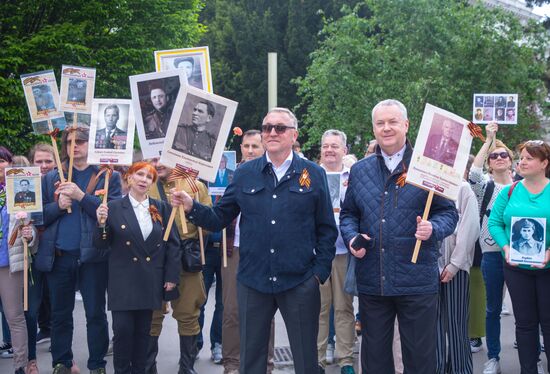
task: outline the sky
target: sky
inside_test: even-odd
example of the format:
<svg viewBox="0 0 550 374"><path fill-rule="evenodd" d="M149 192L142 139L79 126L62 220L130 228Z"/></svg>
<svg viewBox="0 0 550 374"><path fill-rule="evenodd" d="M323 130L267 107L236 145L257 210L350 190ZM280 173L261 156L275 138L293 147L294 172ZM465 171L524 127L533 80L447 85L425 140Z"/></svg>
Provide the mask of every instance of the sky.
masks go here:
<svg viewBox="0 0 550 374"><path fill-rule="evenodd" d="M534 7L533 12L539 15L546 16L550 16L550 4L548 4L538 7Z"/></svg>

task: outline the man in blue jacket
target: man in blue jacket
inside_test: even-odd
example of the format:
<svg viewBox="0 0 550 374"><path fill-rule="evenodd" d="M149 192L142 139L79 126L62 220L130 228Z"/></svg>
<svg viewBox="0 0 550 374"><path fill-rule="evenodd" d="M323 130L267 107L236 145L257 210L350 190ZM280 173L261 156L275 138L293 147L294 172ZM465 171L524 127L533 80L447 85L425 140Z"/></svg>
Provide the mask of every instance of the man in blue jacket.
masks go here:
<svg viewBox="0 0 550 374"><path fill-rule="evenodd" d="M92 244L93 233L96 227L96 211L102 200L94 193L104 188L104 173L100 174L98 166L87 165L87 157L89 130L82 128L70 131L65 131L62 140L62 157L66 162L71 140L75 138L73 177L72 182L59 183L58 169L54 169L42 178L42 194L44 210L44 231L41 237L36 258L36 267L41 271L46 272L50 295L52 312L51 343L53 374L70 374L73 363L72 343L73 331L73 313L75 300L75 290L79 289L82 295L87 323L87 338L89 354L87 365L92 374L104 374L106 362L104 357L107 352L109 340L107 320L105 310L105 297L108 275L107 258L98 258ZM109 181L109 200L121 197L120 175L115 171ZM72 213L66 211L70 206Z"/></svg>
<svg viewBox="0 0 550 374"><path fill-rule="evenodd" d="M335 242L338 235L325 174L322 168L291 151L298 134L296 117L290 110L283 108L272 108L262 122L262 142L267 154L243 164L235 171L234 177L223 196L214 208L209 208L193 201L185 192L173 193L172 202L175 206L183 205L191 221L211 231L218 231L230 224L241 212L238 282L238 293L240 328L240 372L248 374L266 374L267 356L271 324L275 311L279 309L285 321L294 360L295 373L300 374L318 373L316 344L320 307L319 285L329 277L335 252Z"/></svg>
<svg viewBox="0 0 550 374"><path fill-rule="evenodd" d="M437 262L439 254L439 242L454 231L458 218L454 203L439 196L434 197L428 220L421 219L429 192L412 185L401 183L401 179L408 167L412 153L412 148L406 137L409 125L406 107L397 100L383 100L372 109L373 130L378 144L375 153L356 163L351 169L346 195L340 216L340 228L342 236L352 254L357 258L356 269L357 288L359 293L359 309L363 328L361 358L363 374L395 374L392 352L393 329L396 315L399 323L405 372L412 374L436 373L436 321L439 274ZM416 239L423 240L417 264L411 262ZM363 242L354 249L356 239Z"/></svg>

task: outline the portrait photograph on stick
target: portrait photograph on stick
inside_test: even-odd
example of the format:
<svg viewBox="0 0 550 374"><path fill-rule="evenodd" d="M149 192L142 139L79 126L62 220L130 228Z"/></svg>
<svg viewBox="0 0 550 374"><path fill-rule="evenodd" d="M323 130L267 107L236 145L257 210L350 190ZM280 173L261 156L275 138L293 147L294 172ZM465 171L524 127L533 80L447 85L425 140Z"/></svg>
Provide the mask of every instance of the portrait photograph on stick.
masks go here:
<svg viewBox="0 0 550 374"><path fill-rule="evenodd" d="M176 101L164 144L161 156L161 163L171 167L178 165L198 171L200 178L214 183L219 165L233 120L238 103L233 101L190 86L185 86Z"/></svg>
<svg viewBox="0 0 550 374"><path fill-rule="evenodd" d="M216 196L220 196L224 194L226 189L228 185L232 182L234 173L236 168L236 151L224 151L222 157L220 161L215 180L214 182L208 183L208 191L209 195Z"/></svg>
<svg viewBox="0 0 550 374"><path fill-rule="evenodd" d="M181 87L186 85L187 79L182 70L173 70L173 71L150 73L130 76L130 86L138 136L144 158L149 158L157 157L161 154L169 123L173 113L173 109Z"/></svg>
<svg viewBox="0 0 550 374"><path fill-rule="evenodd" d="M83 67L63 65L61 71L60 96L60 110L67 112L72 112L90 114L92 109L92 103L94 96L96 69Z"/></svg>
<svg viewBox="0 0 550 374"><path fill-rule="evenodd" d="M90 136L88 144L88 164L108 164L131 165L133 156L133 145L135 129L134 114L132 108L132 102L128 99L93 99L92 112L90 131Z"/></svg>
<svg viewBox="0 0 550 374"><path fill-rule="evenodd" d="M490 122L495 121L499 124L517 124L518 94L495 94L475 93L473 96L473 101L472 122L478 124L487 124Z"/></svg>
<svg viewBox="0 0 550 374"><path fill-rule="evenodd" d="M21 80L29 113L33 123L65 117L63 113L59 108L59 92L53 69L34 73L21 75Z"/></svg>
<svg viewBox="0 0 550 374"><path fill-rule="evenodd" d="M340 207L341 201L340 202L341 188L341 173L328 172L326 173L327 177L328 185L333 208L336 213L340 211Z"/></svg>
<svg viewBox="0 0 550 374"><path fill-rule="evenodd" d="M6 179L6 204L9 214L21 212L25 212L29 213L42 211L41 176L39 167L14 167L5 169Z"/></svg>
<svg viewBox="0 0 550 374"><path fill-rule="evenodd" d="M546 218L524 217L511 217L512 221L510 237L510 262L516 264L541 264L545 261L546 223Z"/></svg>
<svg viewBox="0 0 550 374"><path fill-rule="evenodd" d="M468 159L473 138L468 129L468 121L452 113L428 104L426 104L407 175L406 182L456 201Z"/></svg>
<svg viewBox="0 0 550 374"><path fill-rule="evenodd" d="M208 45L199 47L168 50L154 51L156 72L160 72L178 69L184 71L188 85L213 93L209 53Z"/></svg>

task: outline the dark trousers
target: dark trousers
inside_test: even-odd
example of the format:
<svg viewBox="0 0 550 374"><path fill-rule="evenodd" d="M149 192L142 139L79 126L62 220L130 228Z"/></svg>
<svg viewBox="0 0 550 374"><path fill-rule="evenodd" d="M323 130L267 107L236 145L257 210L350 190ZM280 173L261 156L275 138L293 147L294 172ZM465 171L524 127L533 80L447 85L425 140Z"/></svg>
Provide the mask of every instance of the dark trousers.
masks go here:
<svg viewBox="0 0 550 374"><path fill-rule="evenodd" d="M105 298L108 275L107 262L81 264L79 258L78 251L74 252L63 252L62 256L56 257L52 271L47 274L52 309L51 348L53 367L59 363L70 368L73 360L72 343L74 325L73 320L73 312L75 304L75 293L77 286L82 295L86 319L87 335L87 343L89 354L87 365L89 370L104 368L106 364L104 357L107 351L109 342L107 319L105 309Z"/></svg>
<svg viewBox="0 0 550 374"><path fill-rule="evenodd" d="M239 306L240 334L240 374L265 374L267 369L268 347L271 329L271 322L278 308L285 323L294 361L295 374L309 374L318 372L317 347L317 340L320 309L320 294L318 281L313 276L290 290L275 294L268 294L257 291L238 282L237 290Z"/></svg>
<svg viewBox="0 0 550 374"><path fill-rule="evenodd" d="M152 316L152 310L133 310L131 311L112 311L113 327L113 363L115 374L145 374L146 359Z"/></svg>
<svg viewBox="0 0 550 374"><path fill-rule="evenodd" d="M546 347L550 346L550 269L536 270L530 270L517 268L506 264L504 267L504 277L511 297L516 326L516 338L518 346L518 352L521 370L521 374L537 374L537 364L539 357L539 323L542 330L544 341ZM546 350L547 361L550 362L550 354L548 348Z"/></svg>
<svg viewBox="0 0 550 374"><path fill-rule="evenodd" d="M409 374L436 373L437 311L438 294L395 296L379 296L359 294L359 307L362 330L361 362L363 374L395 374L392 347L395 319L397 315L402 348L402 353L405 372Z"/></svg>
<svg viewBox="0 0 550 374"><path fill-rule="evenodd" d="M39 330L49 334L51 330L51 306L49 294L49 290L47 282L45 275L43 279L42 290L42 297L41 302L38 313L38 324Z"/></svg>
<svg viewBox="0 0 550 374"><path fill-rule="evenodd" d="M221 249L209 246L205 252L205 265L203 265L203 277L207 299L203 306L201 308L201 312L199 318L199 323L201 331L198 338L198 346L199 350L202 349L204 339L203 341L202 331L204 324L204 314L205 306L208 301L209 290L213 282L215 276L216 281L215 292L215 305L210 332L210 343L211 349L214 348L215 343L222 344L222 333L223 305L221 263Z"/></svg>

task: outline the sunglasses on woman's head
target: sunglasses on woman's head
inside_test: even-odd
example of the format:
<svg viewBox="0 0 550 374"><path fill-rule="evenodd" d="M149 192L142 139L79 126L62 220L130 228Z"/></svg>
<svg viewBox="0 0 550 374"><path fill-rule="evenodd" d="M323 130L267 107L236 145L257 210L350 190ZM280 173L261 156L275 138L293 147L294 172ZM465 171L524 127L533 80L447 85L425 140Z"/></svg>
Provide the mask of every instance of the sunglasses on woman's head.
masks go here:
<svg viewBox="0 0 550 374"><path fill-rule="evenodd" d="M506 152L495 152L488 155L489 159L494 160L495 160L499 157L503 159L507 159L509 156L510 155Z"/></svg>

